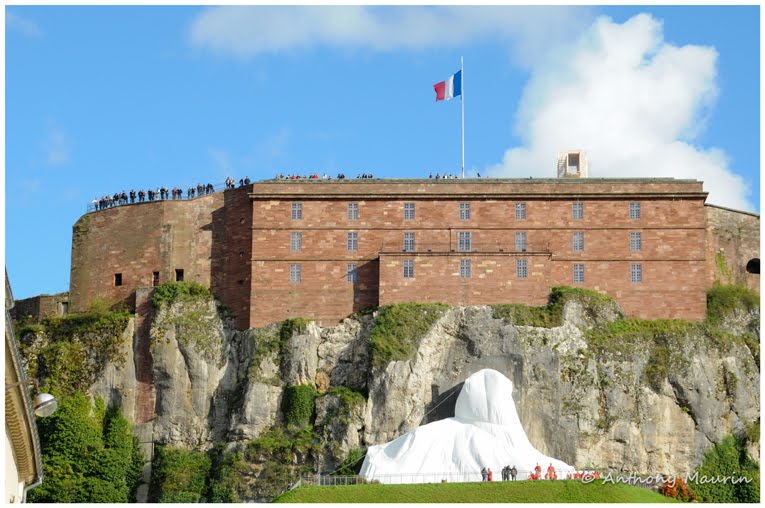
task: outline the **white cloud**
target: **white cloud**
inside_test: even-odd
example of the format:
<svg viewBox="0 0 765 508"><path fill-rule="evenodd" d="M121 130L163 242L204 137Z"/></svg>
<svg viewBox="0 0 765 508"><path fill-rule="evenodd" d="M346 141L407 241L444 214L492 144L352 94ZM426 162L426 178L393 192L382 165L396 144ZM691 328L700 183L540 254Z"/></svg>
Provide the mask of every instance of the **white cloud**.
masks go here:
<svg viewBox="0 0 765 508"><path fill-rule="evenodd" d="M663 41L661 22L643 13L620 25L605 17L598 18L577 44L560 49L532 68L532 76L523 93L515 127L524 145L507 149L502 162L488 170L492 176L555 177L557 152L582 148L587 152L589 177L670 177L700 179L709 193L708 202L738 209L754 210L745 181L731 171L726 153L716 148L702 148L692 144L717 96L716 71L717 52L712 47L690 46L677 47Z"/></svg>
<svg viewBox="0 0 765 508"><path fill-rule="evenodd" d="M396 7L362 6L291 6L287 7L251 6L225 6L209 8L196 18L190 27L189 36L191 44L221 53L244 57L252 57L260 54L305 49L320 46L351 48L364 48L381 51L441 47L459 47L468 42L499 39L512 41L511 47L518 64L529 65L553 44L565 40L585 27L591 18L591 9L580 7L506 7L496 6L484 7L418 6Z"/></svg>
<svg viewBox="0 0 765 508"><path fill-rule="evenodd" d="M38 37L42 35L42 31L37 23L12 11L6 10L6 29L9 31L15 31L20 33L29 37Z"/></svg>
<svg viewBox="0 0 765 508"><path fill-rule="evenodd" d="M47 121L46 136L43 143L43 147L46 157L47 163L52 166L57 166L66 163L70 157L70 150L68 141L64 132L51 121Z"/></svg>

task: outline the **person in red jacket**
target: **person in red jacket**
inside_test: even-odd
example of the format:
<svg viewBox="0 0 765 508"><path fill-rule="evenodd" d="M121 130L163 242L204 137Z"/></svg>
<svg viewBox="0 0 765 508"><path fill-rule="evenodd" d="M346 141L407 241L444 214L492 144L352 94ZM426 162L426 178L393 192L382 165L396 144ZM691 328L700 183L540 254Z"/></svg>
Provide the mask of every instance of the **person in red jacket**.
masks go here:
<svg viewBox="0 0 765 508"><path fill-rule="evenodd" d="M493 474L491 469L489 467L487 473L488 477L488 481L491 482L493 478Z"/></svg>

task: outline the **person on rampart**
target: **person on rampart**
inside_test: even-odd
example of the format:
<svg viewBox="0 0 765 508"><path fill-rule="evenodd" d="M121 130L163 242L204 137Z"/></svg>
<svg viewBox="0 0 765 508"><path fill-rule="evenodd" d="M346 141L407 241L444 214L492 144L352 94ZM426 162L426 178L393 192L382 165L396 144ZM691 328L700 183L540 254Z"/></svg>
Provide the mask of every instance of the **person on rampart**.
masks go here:
<svg viewBox="0 0 765 508"><path fill-rule="evenodd" d="M483 482L487 481L487 477L488 475L486 467L483 467L481 471L482 480Z"/></svg>
<svg viewBox="0 0 765 508"><path fill-rule="evenodd" d="M515 466L513 465L509 472L512 480L515 481L517 476L517 470Z"/></svg>
<svg viewBox="0 0 765 508"><path fill-rule="evenodd" d="M545 475L545 479L552 480L557 479L557 474L554 467L553 466L551 462L547 469L547 473Z"/></svg>
<svg viewBox="0 0 765 508"><path fill-rule="evenodd" d="M489 482L493 481L493 473L491 469L489 468L488 467L487 475L487 479Z"/></svg>

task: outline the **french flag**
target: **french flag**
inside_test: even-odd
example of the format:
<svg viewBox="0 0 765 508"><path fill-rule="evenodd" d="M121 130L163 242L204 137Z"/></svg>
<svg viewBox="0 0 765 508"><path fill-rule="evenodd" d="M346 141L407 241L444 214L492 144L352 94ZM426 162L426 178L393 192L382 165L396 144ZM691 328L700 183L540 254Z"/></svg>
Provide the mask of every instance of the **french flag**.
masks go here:
<svg viewBox="0 0 765 508"><path fill-rule="evenodd" d="M448 100L461 95L462 85L462 69L445 80L434 85L433 87L436 93L436 101L443 100Z"/></svg>

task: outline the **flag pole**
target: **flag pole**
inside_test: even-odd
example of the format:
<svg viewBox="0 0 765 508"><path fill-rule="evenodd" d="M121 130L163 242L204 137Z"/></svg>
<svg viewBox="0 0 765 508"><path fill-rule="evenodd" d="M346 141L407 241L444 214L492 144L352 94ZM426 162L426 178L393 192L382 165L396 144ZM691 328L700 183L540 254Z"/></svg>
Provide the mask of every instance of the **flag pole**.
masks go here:
<svg viewBox="0 0 765 508"><path fill-rule="evenodd" d="M462 148L462 179L464 179L465 164L464 149L464 68L463 57L461 57L461 74L460 72L461 80L461 118Z"/></svg>

